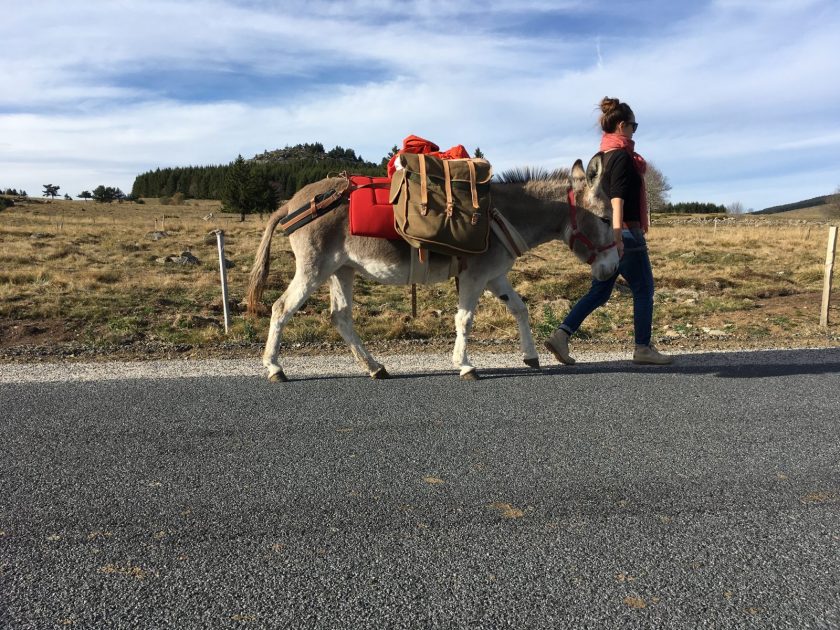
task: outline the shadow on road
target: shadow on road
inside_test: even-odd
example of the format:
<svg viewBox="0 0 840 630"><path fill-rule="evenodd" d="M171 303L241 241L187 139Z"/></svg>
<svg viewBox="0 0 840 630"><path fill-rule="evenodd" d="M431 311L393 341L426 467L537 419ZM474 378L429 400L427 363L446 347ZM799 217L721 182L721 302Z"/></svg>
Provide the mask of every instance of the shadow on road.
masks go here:
<svg viewBox="0 0 840 630"><path fill-rule="evenodd" d="M649 372L683 374L711 374L724 378L762 378L798 375L840 373L840 348L791 350L778 350L747 352L713 352L675 356L675 363L667 366L642 366L633 364L630 360L605 363L582 363L571 366L553 366L543 369L544 373L555 374L575 374L625 372Z"/></svg>
<svg viewBox="0 0 840 630"><path fill-rule="evenodd" d="M543 366L541 371L526 367L478 368L480 380L570 375L617 373L637 373L696 374L715 375L722 378L761 378L840 373L840 348L819 349L775 350L734 352L714 352L680 355L676 355L674 364L666 366L647 366L635 365L629 360L598 362L583 362L570 366L556 364ZM388 381L444 377L457 379L457 371L453 369L423 372L391 374ZM291 381L308 381L367 378L361 373L357 375L344 374L292 376Z"/></svg>

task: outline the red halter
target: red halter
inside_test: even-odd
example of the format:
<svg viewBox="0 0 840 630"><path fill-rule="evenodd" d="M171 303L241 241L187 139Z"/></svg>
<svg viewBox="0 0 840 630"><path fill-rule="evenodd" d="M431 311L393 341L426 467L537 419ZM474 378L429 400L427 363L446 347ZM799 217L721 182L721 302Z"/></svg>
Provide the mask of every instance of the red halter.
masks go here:
<svg viewBox="0 0 840 630"><path fill-rule="evenodd" d="M570 187L567 192L567 195L570 207L570 213L572 232L569 243L570 250L573 250L574 243L577 239L586 246L590 253L590 255L586 262L591 265L594 261L598 254L611 248L616 247L615 241L608 245L596 247L589 238L578 229L574 189Z"/></svg>

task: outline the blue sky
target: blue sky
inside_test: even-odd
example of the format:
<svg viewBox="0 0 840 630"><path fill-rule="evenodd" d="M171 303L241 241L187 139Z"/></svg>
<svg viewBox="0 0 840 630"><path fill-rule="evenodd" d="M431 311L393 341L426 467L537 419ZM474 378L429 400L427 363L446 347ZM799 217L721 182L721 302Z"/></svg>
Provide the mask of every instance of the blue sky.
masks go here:
<svg viewBox="0 0 840 630"><path fill-rule="evenodd" d="M497 171L516 166L562 167L592 155L598 147L597 104L603 96L616 96L632 105L638 121L637 150L664 173L672 186L671 201L705 201L757 209L834 192L840 185L840 3L836 0L754 0L676 1L528 0L459 2L208 0L157 1L34 0L7 3L3 12L3 44L0 62L0 185L39 195L47 182L74 196L102 184L130 190L135 175L157 167L217 164L305 141L352 148L367 160L377 161L409 134L422 135L445 148L457 144L481 149Z"/></svg>

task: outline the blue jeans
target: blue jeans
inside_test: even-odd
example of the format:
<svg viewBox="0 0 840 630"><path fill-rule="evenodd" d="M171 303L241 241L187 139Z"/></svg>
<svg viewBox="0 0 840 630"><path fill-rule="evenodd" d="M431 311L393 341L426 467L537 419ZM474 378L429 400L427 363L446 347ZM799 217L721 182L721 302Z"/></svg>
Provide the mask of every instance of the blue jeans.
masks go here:
<svg viewBox="0 0 840 630"><path fill-rule="evenodd" d="M651 265L643 232L639 228L623 229L622 234L624 250L617 272L608 280L593 280L589 292L574 305L560 327L571 335L577 330L588 315L608 301L619 274L624 277L632 291L633 301L635 344L640 345L649 345L651 340L653 308L654 285Z"/></svg>

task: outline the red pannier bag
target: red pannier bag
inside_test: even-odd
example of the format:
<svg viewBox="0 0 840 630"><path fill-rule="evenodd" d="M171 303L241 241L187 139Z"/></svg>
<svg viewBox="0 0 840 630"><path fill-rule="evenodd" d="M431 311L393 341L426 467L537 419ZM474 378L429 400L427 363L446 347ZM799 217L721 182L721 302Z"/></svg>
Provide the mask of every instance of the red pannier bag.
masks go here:
<svg viewBox="0 0 840 630"><path fill-rule="evenodd" d="M389 201L391 179L387 177L373 177L358 175L352 175L350 179L352 190L350 194L349 208L350 230L352 235L385 238L391 240L402 240L401 236L395 231L393 207Z"/></svg>

